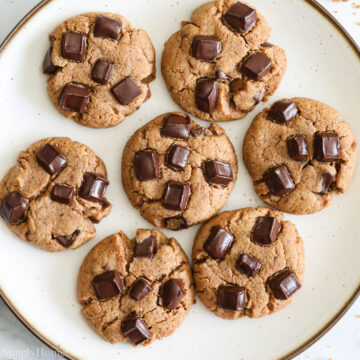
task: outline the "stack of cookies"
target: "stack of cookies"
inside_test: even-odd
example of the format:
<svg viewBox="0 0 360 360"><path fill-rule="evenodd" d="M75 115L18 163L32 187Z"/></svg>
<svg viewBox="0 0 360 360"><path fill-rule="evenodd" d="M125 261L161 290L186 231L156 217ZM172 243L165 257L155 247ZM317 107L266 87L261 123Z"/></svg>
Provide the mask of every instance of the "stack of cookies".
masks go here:
<svg viewBox="0 0 360 360"><path fill-rule="evenodd" d="M207 309L223 319L253 318L270 314L287 306L302 285L304 276L304 245L296 226L287 220L281 211L293 214L311 214L328 207L334 193L345 193L351 182L357 160L356 143L350 127L336 110L318 101L299 97L279 100L255 116L243 139L243 161L253 181L256 193L269 207L237 209L217 214L224 207L237 181L239 163L233 146L223 128L213 122L240 120L275 93L286 71L287 58L283 49L268 42L271 30L264 17L251 5L231 0L215 0L195 9L189 21L183 21L180 30L170 36L163 50L161 68L163 77L172 98L186 113L170 112L160 115L137 130L128 141L122 154L122 184L130 202L150 224L156 227L179 231L204 222L193 241L192 264L176 239L156 230L138 229L133 239L121 231L102 240L86 256L79 271L77 287L82 313L92 328L111 344L128 341L134 345L148 345L154 340L171 335L182 323L194 302L195 291ZM50 45L43 62L43 72L48 75L47 90L51 101L60 114L82 125L98 129L117 126L151 97L150 84L155 78L155 51L146 31L133 28L126 18L118 14L85 13L66 20L49 35ZM96 224L111 213L111 204L105 196L109 181L104 162L87 146L67 138L53 137L36 141L18 155L18 163L7 172L0 185L0 215L14 232L24 240L46 251L59 251L77 248L96 236ZM189 115L211 122L209 127L200 126Z"/></svg>

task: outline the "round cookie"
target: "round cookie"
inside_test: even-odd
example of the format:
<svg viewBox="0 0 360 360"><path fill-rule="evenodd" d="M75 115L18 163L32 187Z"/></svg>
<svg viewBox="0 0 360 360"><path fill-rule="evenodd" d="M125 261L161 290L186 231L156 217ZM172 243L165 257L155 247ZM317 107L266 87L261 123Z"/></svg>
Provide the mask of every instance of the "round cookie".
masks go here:
<svg viewBox="0 0 360 360"><path fill-rule="evenodd" d="M49 36L50 46L43 63L43 71L49 75L47 88L49 97L56 108L64 117L71 118L82 125L95 128L107 128L117 125L141 106L151 95L149 84L155 77L155 52L152 44L146 32L140 29L134 29L122 15L107 13L87 13L70 18L57 27Z"/></svg>
<svg viewBox="0 0 360 360"><path fill-rule="evenodd" d="M168 113L159 116L136 131L126 144L123 154L122 167L122 180L125 191L133 206L140 209L140 213L144 218L155 226L175 230L186 228L208 219L219 211L225 204L234 186L237 176L237 158L232 145L222 128L212 123L209 128L202 128L183 113Z"/></svg>
<svg viewBox="0 0 360 360"><path fill-rule="evenodd" d="M105 190L109 184L105 166L101 159L97 157L89 147L66 138L56 137L39 140L20 153L17 160L18 164L11 168L2 180L0 186L0 214L15 233L24 240L46 251L61 251L68 248L75 249L96 236L96 230L94 224L99 222L110 213L111 206L104 196Z"/></svg>
<svg viewBox="0 0 360 360"><path fill-rule="evenodd" d="M203 4L192 13L191 22L184 21L180 30L173 34L165 44L162 60L162 72L169 91L174 101L186 111L201 119L211 121L226 121L244 118L260 101L267 101L268 97L276 91L285 72L287 60L284 50L267 42L271 31L265 19L253 6L232 0L218 0Z"/></svg>
<svg viewBox="0 0 360 360"><path fill-rule="evenodd" d="M131 240L122 232L110 236L103 240L93 248L84 260L79 271L77 288L79 301L82 306L82 312L88 322L103 338L111 343L130 341L134 345L148 345L154 340L171 335L182 323L194 302L194 293L191 268L186 255L177 241L173 238L168 238L162 233L156 230L150 230L138 229L135 238Z"/></svg>
<svg viewBox="0 0 360 360"><path fill-rule="evenodd" d="M347 122L341 121L341 116L337 111L319 101L303 98L295 98L277 101L270 109L266 109L255 117L246 134L243 144L243 156L244 162L253 180L255 191L264 202L273 207L286 212L296 214L310 214L321 210L330 204L333 193L344 193L349 186L354 172L357 158L356 143L351 129Z"/></svg>
<svg viewBox="0 0 360 360"><path fill-rule="evenodd" d="M236 319L246 316L251 318L264 316L280 310L292 301L292 296L302 285L304 273L304 251L303 242L294 224L285 220L282 212L263 207L256 208L248 208L221 213L213 218L201 227L195 238L192 255L195 286L200 299L206 307L216 315L225 319Z"/></svg>

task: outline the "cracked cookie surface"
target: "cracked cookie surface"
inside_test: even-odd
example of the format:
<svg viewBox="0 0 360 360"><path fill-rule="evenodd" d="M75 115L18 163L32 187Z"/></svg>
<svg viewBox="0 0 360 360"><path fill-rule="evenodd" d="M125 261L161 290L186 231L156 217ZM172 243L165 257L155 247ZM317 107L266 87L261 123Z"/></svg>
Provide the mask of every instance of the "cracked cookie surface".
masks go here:
<svg viewBox="0 0 360 360"><path fill-rule="evenodd" d="M80 124L95 128L105 128L114 126L120 123L142 105L151 95L149 84L155 77L155 53L152 43L144 30L133 28L127 19L120 15L108 13L87 13L70 18L57 27L50 35L50 49L44 61L44 72L49 74L47 89L49 97L56 108L64 117L71 118ZM65 85L75 85L70 89Z"/></svg>
<svg viewBox="0 0 360 360"><path fill-rule="evenodd" d="M276 90L286 70L286 56L284 50L277 46L267 43L271 31L266 21L260 13L251 6L231 0L219 0L204 4L195 10L191 17L191 22L184 21L180 30L172 35L165 44L162 60L162 72L169 91L174 101L186 111L201 119L211 121L226 121L244 118L260 101L266 101ZM248 12L252 18L246 15L239 14L235 21L239 25L240 21L248 22L246 29L234 29L229 23L228 12L235 7L235 16L238 3L242 8L238 12ZM203 82L206 79L210 81Z"/></svg>
<svg viewBox="0 0 360 360"><path fill-rule="evenodd" d="M18 164L11 168L2 180L0 186L0 198L1 204L0 213L12 230L25 241L47 251L61 251L67 248L75 249L96 236L96 230L94 224L99 222L110 213L111 206L103 196L108 184L105 165L100 158L96 156L90 148L80 143L73 141L68 138L53 137L39 140L20 153L17 160ZM88 187L93 184L98 186L95 190ZM88 189L83 186L86 182Z"/></svg>
<svg viewBox="0 0 360 360"><path fill-rule="evenodd" d="M109 236L94 247L83 261L79 272L77 288L79 301L82 306L82 312L89 323L103 338L111 343L124 342L129 339L134 345L148 345L154 340L171 335L182 323L194 302L194 293L191 270L186 254L174 238L168 238L157 230L138 229L135 238L131 240L122 232ZM123 287L106 300L99 300L99 287L95 291L96 277L110 271L115 271L118 275ZM143 292L136 291L139 285L133 286L139 282L147 282L147 290ZM133 326L129 333L126 322L135 318L140 326ZM167 291L170 283L179 284L179 288L174 287L175 292ZM151 239L152 246L141 246Z"/></svg>
<svg viewBox="0 0 360 360"><path fill-rule="evenodd" d="M357 157L356 142L349 124L341 120L340 114L329 106L318 101L304 98L293 98L276 102L270 109L266 109L255 117L245 136L243 144L243 156L244 162L254 183L255 191L264 202L280 210L295 214L308 214L317 212L328 206L331 202L334 193L345 193L351 182L355 168ZM272 170L282 165L280 177L279 173L273 178ZM275 186L273 180L282 182L280 189Z"/></svg>
<svg viewBox="0 0 360 360"><path fill-rule="evenodd" d="M237 158L232 145L222 128L215 124L211 124L209 128L202 128L183 113L168 113L159 116L135 132L126 145L123 153L122 168L122 180L125 191L132 205L140 210L140 214L148 221L158 227L164 227L175 230L188 227L208 219L221 209L225 204L234 186L237 176Z"/></svg>
<svg viewBox="0 0 360 360"><path fill-rule="evenodd" d="M292 301L292 294L301 287L304 274L304 251L303 242L294 224L285 220L282 212L263 207L256 208L248 208L221 213L213 218L201 227L195 239L192 252L194 280L197 293L200 299L206 307L216 315L225 319L237 319L244 316L253 317L259 317L270 314L283 308ZM261 218L272 221L272 227L257 227ZM232 239L227 247L223 247L225 237L224 232ZM279 275L285 274L287 283L272 281L279 279ZM264 238L271 239L267 244ZM222 232L218 232L219 227Z"/></svg>

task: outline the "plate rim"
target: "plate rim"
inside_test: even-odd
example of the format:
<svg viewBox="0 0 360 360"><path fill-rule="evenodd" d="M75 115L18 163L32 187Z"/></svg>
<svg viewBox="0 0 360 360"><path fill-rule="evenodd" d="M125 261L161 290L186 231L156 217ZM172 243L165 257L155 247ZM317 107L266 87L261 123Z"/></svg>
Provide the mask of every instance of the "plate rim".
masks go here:
<svg viewBox="0 0 360 360"><path fill-rule="evenodd" d="M325 325L318 331L308 339L294 349L282 356L279 360L290 360L300 354L311 346L327 333L345 314L360 295L360 283L356 289L345 303ZM7 307L24 326L38 339L45 345L65 359L70 360L82 360L63 349L50 340L33 326L12 303L5 293L2 289L0 283L0 296ZM316 0L299 0L310 5L318 13L330 23L342 36L354 51L360 61L360 46L340 22L323 6ZM9 43L17 34L29 20L46 6L55 0L41 0L38 4L29 11L12 29L0 45L0 55Z"/></svg>

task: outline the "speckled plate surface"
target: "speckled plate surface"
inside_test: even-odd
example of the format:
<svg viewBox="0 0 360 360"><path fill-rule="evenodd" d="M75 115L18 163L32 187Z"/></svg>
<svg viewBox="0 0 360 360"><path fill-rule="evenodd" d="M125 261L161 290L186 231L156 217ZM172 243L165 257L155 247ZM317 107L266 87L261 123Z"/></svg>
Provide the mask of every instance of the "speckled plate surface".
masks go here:
<svg viewBox="0 0 360 360"><path fill-rule="evenodd" d="M179 110L168 94L160 73L156 81L151 84L153 97L115 129L96 130L83 127L59 115L49 101L46 91L46 77L41 72L41 63L48 46L47 34L60 22L76 14L89 11L107 11L120 13L127 17L135 27L142 27L148 32L156 48L158 70L164 42L179 26L181 20L188 20L194 8L201 4L203 0L155 0L117 1L79 0L75 2L64 0L54 0L45 2L14 35L0 54L2 77L0 88L1 107L0 144L1 176L15 163L17 153L39 138L50 136L68 136L90 146L106 163L111 184L106 195L114 205L111 215L98 225L98 236L78 250L52 254L36 249L16 237L4 224L0 223L0 293L14 312L28 327L48 344L72 359L150 359L221 358L254 360L289 358L308 345L337 320L359 291L360 275L358 256L360 252L360 231L358 226L360 207L359 168L348 194L336 197L331 206L318 214L307 216L287 216L298 228L304 239L306 254L306 270L304 286L296 295L292 304L280 312L262 319L243 319L236 321L225 321L208 312L200 302L194 305L183 325L170 337L145 348L135 349L126 344L110 345L93 332L82 316L76 298L76 277L81 262L90 249L104 237L122 229L132 238L137 227L150 227L130 205L121 186L120 167L122 151L126 141L137 128L162 112ZM264 14L273 30L270 41L279 44L287 51L288 69L281 86L270 102L283 97L304 96L324 101L341 112L343 119L351 124L356 137L360 139L360 66L359 55L334 25L305 0L252 0L253 4ZM239 174L236 186L224 210L260 205L242 161L241 149L243 136L252 119L266 104L262 105L242 120L222 124L233 142L239 158ZM166 235L175 235L189 256L197 227Z"/></svg>

